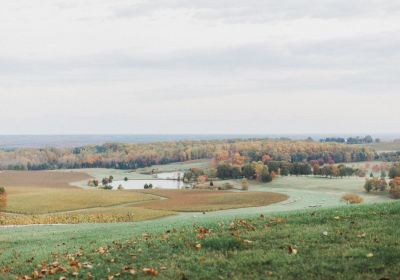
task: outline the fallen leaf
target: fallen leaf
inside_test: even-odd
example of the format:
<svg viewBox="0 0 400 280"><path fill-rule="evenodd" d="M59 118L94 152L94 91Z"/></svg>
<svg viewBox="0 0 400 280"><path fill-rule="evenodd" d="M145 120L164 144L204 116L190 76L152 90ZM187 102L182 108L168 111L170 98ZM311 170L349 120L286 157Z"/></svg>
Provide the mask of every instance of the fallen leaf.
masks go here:
<svg viewBox="0 0 400 280"><path fill-rule="evenodd" d="M297 249L293 248L292 246L288 246L288 250L289 254L294 255L296 255L298 253Z"/></svg>
<svg viewBox="0 0 400 280"><path fill-rule="evenodd" d="M374 256L373 253L368 253L366 256L369 258L373 257Z"/></svg>
<svg viewBox="0 0 400 280"><path fill-rule="evenodd" d="M153 268L143 268L143 272L146 274L154 276L157 276L159 274L158 271Z"/></svg>
<svg viewBox="0 0 400 280"><path fill-rule="evenodd" d="M41 278L41 276L38 271L34 271L32 274L32 278L35 279Z"/></svg>
<svg viewBox="0 0 400 280"><path fill-rule="evenodd" d="M106 252L105 248L101 247L100 246L97 250L97 252L101 254L105 254Z"/></svg>

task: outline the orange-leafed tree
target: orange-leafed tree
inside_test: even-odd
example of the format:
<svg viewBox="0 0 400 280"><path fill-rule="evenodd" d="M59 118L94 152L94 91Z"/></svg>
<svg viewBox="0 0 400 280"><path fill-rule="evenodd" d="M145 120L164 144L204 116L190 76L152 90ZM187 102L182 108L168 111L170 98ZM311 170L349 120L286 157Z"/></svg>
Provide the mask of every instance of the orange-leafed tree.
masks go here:
<svg viewBox="0 0 400 280"><path fill-rule="evenodd" d="M389 184L390 186L390 193L392 197L396 199L400 199L400 177L395 177L395 178L391 180Z"/></svg>
<svg viewBox="0 0 400 280"><path fill-rule="evenodd" d="M0 209L4 209L7 205L7 193L5 188L4 187L0 187Z"/></svg>

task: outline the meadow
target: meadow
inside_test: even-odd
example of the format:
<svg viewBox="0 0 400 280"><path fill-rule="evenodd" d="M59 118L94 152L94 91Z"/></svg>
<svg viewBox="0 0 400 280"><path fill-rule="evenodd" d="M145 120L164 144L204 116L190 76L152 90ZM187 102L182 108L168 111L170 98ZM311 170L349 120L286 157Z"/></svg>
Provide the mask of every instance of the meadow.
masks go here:
<svg viewBox="0 0 400 280"><path fill-rule="evenodd" d="M268 214L262 212L252 215L212 217L204 216L198 219L174 216L155 221L148 221L137 223L50 226L4 229L0 231L0 271L2 279L11 279L41 275L45 275L47 279L60 279L60 277L83 279L120 279L151 278L157 275L159 279L343 279L397 279L400 274L400 242L400 202L392 202L372 205L350 206L317 210L312 209L297 212Z"/></svg>
<svg viewBox="0 0 400 280"><path fill-rule="evenodd" d="M0 215L0 266L0 279L130 279L152 277L163 279L322 279L391 279L400 275L397 264L400 260L399 230L400 204L392 201L386 193L365 193L363 189L364 178L350 177L332 179L312 176L295 176L279 177L269 183L250 180L248 191L241 191L241 180L219 180L214 182L215 186L222 186L228 182L234 189L228 191L214 190L170 190L164 189L111 191L86 186L90 178L100 179L112 175L116 180L153 178L152 169L124 170L101 169L42 171L12 171L0 172L0 183L7 185L7 206ZM193 161L156 167L157 172L181 171L193 167L209 167L209 161ZM349 206L342 198L343 194L357 194L364 201L362 206Z"/></svg>

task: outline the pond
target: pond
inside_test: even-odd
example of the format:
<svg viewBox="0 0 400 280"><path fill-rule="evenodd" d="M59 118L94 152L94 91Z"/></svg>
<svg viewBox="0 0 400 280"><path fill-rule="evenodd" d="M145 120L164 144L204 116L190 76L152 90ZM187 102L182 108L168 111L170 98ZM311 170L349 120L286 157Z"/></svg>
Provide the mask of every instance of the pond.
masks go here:
<svg viewBox="0 0 400 280"><path fill-rule="evenodd" d="M175 180L179 178L182 178L184 174L184 172L178 171L174 172L167 172L159 173L155 174L155 177L159 179L171 179Z"/></svg>
<svg viewBox="0 0 400 280"><path fill-rule="evenodd" d="M125 189L136 189L134 190L144 189L144 184L152 184L153 188L170 189L180 189L191 188L191 185L175 179L183 176L183 172L166 172L164 173L160 173L156 174L155 179L142 179L123 181L124 180L116 181L112 182L113 189L117 189L121 185Z"/></svg>
<svg viewBox="0 0 400 280"><path fill-rule="evenodd" d="M181 181L173 180L162 180L152 179L144 180L139 180L117 181L113 181L112 185L114 189L117 189L121 184L124 189L144 189L144 185L147 184L152 184L153 188L172 189L183 189L191 186L189 185L191 184L187 184Z"/></svg>

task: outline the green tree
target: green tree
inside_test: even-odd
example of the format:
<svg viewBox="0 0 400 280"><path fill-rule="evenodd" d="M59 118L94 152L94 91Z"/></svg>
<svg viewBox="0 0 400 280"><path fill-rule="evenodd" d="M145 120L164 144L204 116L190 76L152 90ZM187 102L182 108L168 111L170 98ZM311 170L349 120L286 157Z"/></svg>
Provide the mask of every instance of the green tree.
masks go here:
<svg viewBox="0 0 400 280"><path fill-rule="evenodd" d="M261 175L261 181L264 182L271 182L273 179L271 175L268 171L268 170L265 169L265 171L264 169Z"/></svg>
<svg viewBox="0 0 400 280"><path fill-rule="evenodd" d="M242 173L241 168L237 166L233 166L231 169L231 177L235 179L242 177Z"/></svg>
<svg viewBox="0 0 400 280"><path fill-rule="evenodd" d="M223 163L217 166L217 177L221 179L223 179L230 178L232 174L231 173L231 168L228 164L224 163Z"/></svg>
<svg viewBox="0 0 400 280"><path fill-rule="evenodd" d="M243 176L248 179L254 179L256 175L255 174L255 170L253 166L254 165L248 164L247 164L243 166L242 171Z"/></svg>

